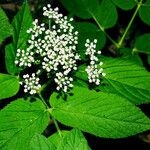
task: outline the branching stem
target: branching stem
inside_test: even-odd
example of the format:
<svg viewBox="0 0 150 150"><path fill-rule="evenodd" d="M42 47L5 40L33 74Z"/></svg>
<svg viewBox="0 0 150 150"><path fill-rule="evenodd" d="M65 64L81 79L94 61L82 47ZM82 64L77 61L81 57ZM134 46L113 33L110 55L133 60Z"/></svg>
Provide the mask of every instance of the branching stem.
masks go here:
<svg viewBox="0 0 150 150"><path fill-rule="evenodd" d="M38 94L41 100L46 107L48 110L49 108L49 106L47 105L40 92L38 92Z"/></svg>
<svg viewBox="0 0 150 150"><path fill-rule="evenodd" d="M56 120L55 119L52 115L52 108L49 108L49 107L46 103L41 94L42 93L38 93L39 96L43 103L46 107L49 113L52 118L52 119L54 122L54 124L60 137L62 137L61 131Z"/></svg>
<svg viewBox="0 0 150 150"><path fill-rule="evenodd" d="M49 109L48 110L48 111L50 115L51 116L57 131L60 137L62 137L62 134L58 124L54 117L52 115L52 108L51 108Z"/></svg>
<svg viewBox="0 0 150 150"><path fill-rule="evenodd" d="M136 16L142 4L142 1L144 0L139 0L141 1L137 3L137 7L128 25L125 30L125 31L118 44L117 45L118 48L122 47L122 45L127 34Z"/></svg>
<svg viewBox="0 0 150 150"><path fill-rule="evenodd" d="M104 33L109 40L117 47L118 47L117 41L116 43L107 33L98 21L94 14L93 13L89 11L89 12L92 16L95 21L102 32L104 32Z"/></svg>
<svg viewBox="0 0 150 150"><path fill-rule="evenodd" d="M62 134L57 122L53 117L53 119L54 123L58 133L61 138L62 136Z"/></svg>

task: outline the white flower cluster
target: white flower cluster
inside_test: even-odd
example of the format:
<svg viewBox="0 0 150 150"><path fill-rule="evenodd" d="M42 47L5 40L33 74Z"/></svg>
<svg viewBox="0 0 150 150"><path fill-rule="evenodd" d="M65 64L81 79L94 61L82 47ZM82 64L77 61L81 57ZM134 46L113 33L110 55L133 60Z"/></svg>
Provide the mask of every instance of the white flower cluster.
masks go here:
<svg viewBox="0 0 150 150"><path fill-rule="evenodd" d="M87 39L85 45L86 49L86 53L84 53L90 57L90 65L87 66L86 71L88 75L89 84L90 83L96 83L94 84L99 85L100 83L100 78L101 76L105 76L107 74L103 73L103 68L101 67L103 64L103 62L99 62L99 60L97 56L95 55L101 54L101 51L98 51L97 53L96 48L97 41L96 39L92 42L91 43L89 39Z"/></svg>
<svg viewBox="0 0 150 150"><path fill-rule="evenodd" d="M58 77L54 79L55 81L58 85L56 89L58 90L63 89L64 92L67 92L68 90L68 88L72 88L73 86L73 84L71 83L73 80L73 78L67 76L60 72L58 73L56 73L56 77Z"/></svg>
<svg viewBox="0 0 150 150"><path fill-rule="evenodd" d="M34 74L33 72L31 76L28 75L30 74L23 75L23 79L24 79L23 83L20 84L23 84L24 82L24 91L26 94L28 91L31 95L37 93L37 92L41 87L41 85L39 83L40 79L37 77L36 76L35 72Z"/></svg>
<svg viewBox="0 0 150 150"><path fill-rule="evenodd" d="M27 67L31 67L31 64L35 61L34 58L33 54L34 56L34 54L31 50L30 52L30 48L27 48L25 52L25 50L21 50L19 49L17 50L15 64L19 66L20 67L24 67L22 66L26 67L29 66Z"/></svg>
<svg viewBox="0 0 150 150"><path fill-rule="evenodd" d="M28 40L29 46L26 50L22 50L18 49L17 52L16 57L15 64L21 67L30 67L35 64L37 63L34 63L38 60L41 65L42 69L46 71L48 75L53 71L54 74L55 72L55 81L57 84L57 90L58 90L62 89L65 93L72 86L71 82L74 80L70 77L69 78L70 73L74 70L77 70L77 62L80 58L79 54L77 54L76 49L76 47L78 43L78 32L74 31L74 27L71 25L72 17L71 19L58 13L58 8L52 9L50 5L48 3L47 7L44 7L43 10L44 11L43 15L47 17L51 23L49 24L49 28L46 27L46 24L42 24L38 25L39 24L37 18L33 23L33 27L27 30L27 31L31 36L32 37ZM25 86L25 92L30 90L31 89L28 90ZM33 93L37 90L33 91L30 93ZM59 71L62 70L62 72Z"/></svg>

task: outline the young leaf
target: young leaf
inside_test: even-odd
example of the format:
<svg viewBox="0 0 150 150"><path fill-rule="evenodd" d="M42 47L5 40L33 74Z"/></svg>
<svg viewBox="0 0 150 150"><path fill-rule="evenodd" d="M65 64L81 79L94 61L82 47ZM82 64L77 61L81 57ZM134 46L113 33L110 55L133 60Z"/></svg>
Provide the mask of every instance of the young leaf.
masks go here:
<svg viewBox="0 0 150 150"><path fill-rule="evenodd" d="M90 149L86 140L83 135L81 131L77 129L74 129L72 130L64 136L64 137L60 145L59 145L57 150L90 150Z"/></svg>
<svg viewBox="0 0 150 150"><path fill-rule="evenodd" d="M0 116L1 120L0 125L0 149L3 150L29 150L32 137L36 134L41 134L46 127L47 127L49 119L49 115L41 101L39 100L32 103L30 102L28 102L22 99L18 99L10 104L6 107L0 112Z"/></svg>
<svg viewBox="0 0 150 150"><path fill-rule="evenodd" d="M0 73L0 100L2 99L11 97L15 95L19 90L20 85L19 84L19 78L15 76L4 74Z"/></svg>
<svg viewBox="0 0 150 150"><path fill-rule="evenodd" d="M150 25L150 0L147 0L141 7L139 11L139 15L142 21L147 24Z"/></svg>
<svg viewBox="0 0 150 150"><path fill-rule="evenodd" d="M21 10L18 13L14 18L12 24L14 32L13 35L13 40L14 52L15 50L15 53L18 48L23 49L21 48L26 48L27 43L27 39L28 39L30 35L27 33L27 29L29 29L31 27L32 23L32 17L30 13L30 9L28 4L26 1L22 6Z"/></svg>
<svg viewBox="0 0 150 150"><path fill-rule="evenodd" d="M109 92L117 93L126 98L135 104L139 104L146 103L150 102L150 73L146 71L146 69L133 61L130 57L124 58L115 58L117 59L110 58L106 58L106 57L102 60L104 63L103 67L106 74L105 80L106 79L110 86L106 86L106 91L109 90Z"/></svg>
<svg viewBox="0 0 150 150"><path fill-rule="evenodd" d="M71 12L73 14L84 19L87 19L92 17L90 13L89 14L89 10L91 12L93 12L98 5L99 5L99 1L97 0L59 0L67 10Z"/></svg>
<svg viewBox="0 0 150 150"><path fill-rule="evenodd" d="M57 150L57 149L54 144L50 142L47 138L42 135L38 134L35 134L32 138L30 142L29 147L30 147L29 150Z"/></svg>
<svg viewBox="0 0 150 150"><path fill-rule="evenodd" d="M100 28L106 29L111 28L116 24L118 17L117 11L115 5L110 1L112 0L102 0L101 3L94 12L91 12L91 14L95 20L99 25L100 26L102 27Z"/></svg>
<svg viewBox="0 0 150 150"><path fill-rule="evenodd" d="M134 46L137 51L142 52L148 54L150 54L150 33L149 33L142 35L138 37L137 38L135 42L135 45Z"/></svg>
<svg viewBox="0 0 150 150"><path fill-rule="evenodd" d="M150 129L150 120L134 105L122 97L117 96L119 95L105 93L103 92L98 93L94 91L91 91L85 88L78 87L74 87L73 91L73 96L68 95L68 99L65 103L61 103L58 105L52 106L53 108L52 114L57 120L66 125L79 128L81 130L95 135L100 137L111 138L118 138L127 137L147 130ZM58 94L54 93L51 98L52 99L59 100L56 98Z"/></svg>
<svg viewBox="0 0 150 150"><path fill-rule="evenodd" d="M97 49L102 49L104 46L106 42L106 38L104 33L95 25L91 23L85 22L79 22L74 24L75 28L79 33L79 37L78 44L79 42L78 46L78 50L82 58L85 58L85 52L86 48L85 45L86 39L88 39L92 40L96 39L98 40L97 45Z"/></svg>
<svg viewBox="0 0 150 150"><path fill-rule="evenodd" d="M135 6L137 2L134 0L112 0L115 4L116 5L120 8L124 10L129 10L135 7Z"/></svg>
<svg viewBox="0 0 150 150"><path fill-rule="evenodd" d="M14 45L11 44L7 45L7 46L5 50L5 63L7 71L9 74L13 74L14 76L14 74L19 72L19 68L17 68L14 62L15 62L15 57L16 55L14 51L13 46Z"/></svg>
<svg viewBox="0 0 150 150"><path fill-rule="evenodd" d="M9 36L12 35L12 26L10 24L8 19L6 15L0 6L0 45L2 41Z"/></svg>

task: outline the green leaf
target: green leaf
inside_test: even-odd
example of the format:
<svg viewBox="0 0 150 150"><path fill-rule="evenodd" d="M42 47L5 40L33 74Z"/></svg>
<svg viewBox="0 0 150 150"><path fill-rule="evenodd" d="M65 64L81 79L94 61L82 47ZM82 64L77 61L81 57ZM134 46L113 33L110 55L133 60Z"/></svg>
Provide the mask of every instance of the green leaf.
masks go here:
<svg viewBox="0 0 150 150"><path fill-rule="evenodd" d="M102 0L101 3L97 9L95 8L96 9L93 13L92 11L91 14L95 20L99 25L100 27L101 25L101 29L106 29L111 28L116 24L118 17L117 11L115 5L110 1L112 0Z"/></svg>
<svg viewBox="0 0 150 150"><path fill-rule="evenodd" d="M139 104L146 103L150 102L150 73L142 66L135 62L135 60L129 57L123 58L115 58L117 59L110 58L106 58L106 57L101 60L104 62L103 68L106 75L105 79L107 80L108 86L106 86L104 91L106 91L119 94L129 100L135 104Z"/></svg>
<svg viewBox="0 0 150 150"><path fill-rule="evenodd" d="M12 24L12 25L14 29L13 40L14 52L15 50L15 53L18 48L23 49L21 48L26 48L27 42L28 39L30 35L26 32L28 28L29 29L32 25L32 17L30 13L30 9L28 4L27 2L23 4L21 9L14 18Z"/></svg>
<svg viewBox="0 0 150 150"><path fill-rule="evenodd" d="M19 86L19 81L18 77L10 75L0 73L0 100L2 99L11 97L15 95L19 90L20 84Z"/></svg>
<svg viewBox="0 0 150 150"><path fill-rule="evenodd" d="M12 35L12 26L10 24L8 19L6 15L0 6L0 45L4 39L11 35Z"/></svg>
<svg viewBox="0 0 150 150"><path fill-rule="evenodd" d="M55 146L57 150L90 150L90 149L86 140L83 135L81 131L77 129L74 129L70 131L61 131L62 135L62 137L57 133L55 133L48 138L51 144L52 142Z"/></svg>
<svg viewBox="0 0 150 150"><path fill-rule="evenodd" d="M56 150L57 149L54 144L50 142L47 138L42 135L38 134L35 134L31 140L30 145L30 146L29 150Z"/></svg>
<svg viewBox="0 0 150 150"><path fill-rule="evenodd" d="M118 138L127 137L147 130L150 129L150 120L144 115L140 109L122 97L117 96L119 95L105 93L103 92L99 92L91 91L85 88L78 87L74 87L73 91L73 96L68 96L68 100L64 103L58 104L60 105L53 106L53 110L52 113L53 117L62 123L69 126L76 127L81 130L95 135L100 137L111 138ZM58 94L54 93L51 98L52 99L58 100L56 97L57 95Z"/></svg>
<svg viewBox="0 0 150 150"><path fill-rule="evenodd" d="M15 59L16 55L14 51L13 46L14 45L11 44L7 45L7 46L5 50L5 63L7 71L9 74L13 74L14 76L15 73L19 73L19 68L17 68L14 62L15 62Z"/></svg>
<svg viewBox="0 0 150 150"><path fill-rule="evenodd" d="M79 32L79 37L78 44L79 42L78 46L78 50L80 54L82 59L86 58L85 57L85 52L86 50L85 45L86 39L90 39L92 42L95 38L96 39L98 40L97 45L97 50L99 50L103 48L106 42L106 38L104 33L95 25L93 23L83 22L82 23L80 22L77 23L77 21L74 25L76 30Z"/></svg>
<svg viewBox="0 0 150 150"><path fill-rule="evenodd" d="M99 1L97 0L59 0L63 5L66 9L74 15L75 15L84 19L87 19L92 18L91 14L88 12L93 12L98 5L99 5Z"/></svg>
<svg viewBox="0 0 150 150"><path fill-rule="evenodd" d="M146 34L140 36L136 38L136 40L134 46L135 48L134 49L138 52L147 53L145 54L150 54L150 33L146 33Z"/></svg>
<svg viewBox="0 0 150 150"><path fill-rule="evenodd" d="M15 65L14 60L15 62L16 53L17 49L25 49L27 46L27 41L30 35L26 32L32 25L32 17L30 13L30 9L28 3L26 2L22 5L21 9L14 18L12 22L13 30L13 43L7 46L6 49L6 54L5 61L7 72L11 74L14 74L19 72L19 70Z"/></svg>
<svg viewBox="0 0 150 150"><path fill-rule="evenodd" d="M134 0L112 0L115 4L116 5L120 8L124 10L129 10L135 7L135 6L137 2Z"/></svg>
<svg viewBox="0 0 150 150"><path fill-rule="evenodd" d="M68 133L70 132L68 131L62 130L61 132L62 136L61 138L58 132L57 132L52 135L48 138L50 142L54 144L57 149L58 147L63 140L63 137Z"/></svg>
<svg viewBox="0 0 150 150"><path fill-rule="evenodd" d="M63 140L59 146L58 145L58 150L90 150L90 149L86 140L83 135L81 131L77 129L74 129L72 130L64 136Z"/></svg>
<svg viewBox="0 0 150 150"><path fill-rule="evenodd" d="M33 102L34 103L28 102L22 99L18 99L10 104L1 111L0 114L1 121L0 124L0 149L3 150L29 150L30 144L32 137L36 134L41 134L47 126L49 121L49 114L46 110L44 106L40 100Z"/></svg>
<svg viewBox="0 0 150 150"><path fill-rule="evenodd" d="M139 11L139 15L142 21L146 24L150 25L150 0L147 0L141 7Z"/></svg>

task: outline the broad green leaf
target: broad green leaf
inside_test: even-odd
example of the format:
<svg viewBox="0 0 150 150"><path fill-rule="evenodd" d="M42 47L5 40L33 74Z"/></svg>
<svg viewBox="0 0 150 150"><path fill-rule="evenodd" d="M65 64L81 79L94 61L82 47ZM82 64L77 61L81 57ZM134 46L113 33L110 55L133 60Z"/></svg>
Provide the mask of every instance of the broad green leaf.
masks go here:
<svg viewBox="0 0 150 150"><path fill-rule="evenodd" d="M133 60L129 57L125 58L118 58L114 59L112 58L108 58L104 57L102 61L104 62L103 68L105 73L106 73L105 80L106 78L107 82L109 85L105 87L105 91L113 92L114 93L119 94L132 102L136 104L139 104L146 103L150 102L150 73L146 71L146 69L138 63ZM100 88L104 88L102 87L100 86Z"/></svg>
<svg viewBox="0 0 150 150"><path fill-rule="evenodd" d="M143 35L142 35L138 37L137 38L134 45L136 51L137 49L137 52L142 52L148 54L150 54L150 33L148 33Z"/></svg>
<svg viewBox="0 0 150 150"><path fill-rule="evenodd" d="M139 15L142 21L147 24L150 25L150 0L146 0L146 1L141 7L139 11Z"/></svg>
<svg viewBox="0 0 150 150"><path fill-rule="evenodd" d="M117 11L115 5L110 1L112 0L102 0L100 4L94 12L91 12L91 14L95 20L99 25L100 27L101 25L101 29L106 29L111 28L116 24L118 17Z"/></svg>
<svg viewBox="0 0 150 150"><path fill-rule="evenodd" d="M93 12L95 9L99 4L99 0L59 0L68 11L75 15L84 19L86 19L91 18L91 14L88 12Z"/></svg>
<svg viewBox="0 0 150 150"><path fill-rule="evenodd" d="M5 52L5 63L7 71L9 74L14 74L19 72L19 68L17 68L14 62L15 62L15 57L16 55L14 51L13 46L14 45L10 44L6 47Z"/></svg>
<svg viewBox="0 0 150 150"><path fill-rule="evenodd" d="M54 106L53 107L52 115L59 121L64 124L72 127L76 127L81 130L95 135L100 137L111 138L118 138L127 137L147 130L150 129L150 120L144 115L140 109L128 101L124 98L117 95L108 93L91 91L85 88L78 87L74 87L73 91L73 96L68 96L68 100L64 103ZM52 99L59 100L56 98L58 94L54 93L51 98Z"/></svg>
<svg viewBox="0 0 150 150"><path fill-rule="evenodd" d="M66 130L67 131L63 130L61 132L62 138L57 131L56 133L55 133L48 138L49 141L54 144L57 149L58 147L63 140L64 136L68 133L70 132Z"/></svg>
<svg viewBox="0 0 150 150"><path fill-rule="evenodd" d="M30 102L28 102L22 99L18 99L7 106L0 112L0 116L1 120L0 125L0 149L3 150L29 150L30 146L29 147L32 137L36 134L41 134L47 126L49 121L49 115L41 101L39 100L32 103Z"/></svg>
<svg viewBox="0 0 150 150"><path fill-rule="evenodd" d="M85 45L86 39L90 39L92 41L95 39L99 40L98 41L97 46L97 50L99 50L103 48L106 42L106 38L104 33L95 25L91 23L85 22L79 22L74 24L75 28L79 33L79 37L78 44L79 42L78 46L78 50L83 60L84 57L85 59L85 52L86 50Z"/></svg>
<svg viewBox="0 0 150 150"><path fill-rule="evenodd" d="M0 6L0 45L2 41L9 36L12 35L12 26L10 24L8 19L6 15Z"/></svg>
<svg viewBox="0 0 150 150"><path fill-rule="evenodd" d="M137 2L134 0L113 0L111 1L115 3L115 5L116 5L120 8L124 10L129 10L135 7L135 6Z"/></svg>
<svg viewBox="0 0 150 150"><path fill-rule="evenodd" d="M50 142L47 138L42 135L38 134L35 134L32 138L29 145L29 150L56 150L56 148L54 144Z"/></svg>
<svg viewBox="0 0 150 150"><path fill-rule="evenodd" d="M28 39L30 35L26 32L28 28L29 29L32 25L32 17L30 13L30 9L28 4L26 1L22 6L21 10L20 10L14 18L12 24L14 32L13 35L13 43L14 51L16 54L16 50L19 48L21 49L26 48L27 42Z"/></svg>
<svg viewBox="0 0 150 150"><path fill-rule="evenodd" d="M11 97L15 95L19 90L20 85L19 84L19 78L15 76L4 74L0 73L0 100L2 99Z"/></svg>
<svg viewBox="0 0 150 150"><path fill-rule="evenodd" d="M64 136L64 137L61 143L58 147L58 150L90 150L90 149L86 140L83 135L81 131L77 129L74 129L72 130Z"/></svg>

